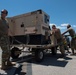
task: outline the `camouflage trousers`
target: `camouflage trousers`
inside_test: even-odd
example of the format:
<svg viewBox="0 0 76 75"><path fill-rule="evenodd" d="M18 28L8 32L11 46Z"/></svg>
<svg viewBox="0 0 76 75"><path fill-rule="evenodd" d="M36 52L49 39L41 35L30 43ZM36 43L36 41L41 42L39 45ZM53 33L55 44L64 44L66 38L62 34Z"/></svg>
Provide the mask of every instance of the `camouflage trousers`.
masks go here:
<svg viewBox="0 0 76 75"><path fill-rule="evenodd" d="M10 57L10 47L9 43L10 45L9 41L9 37L6 35L2 36L0 36L0 44L2 51L2 63L8 61Z"/></svg>
<svg viewBox="0 0 76 75"><path fill-rule="evenodd" d="M73 37L71 40L71 48L76 50L76 41Z"/></svg>
<svg viewBox="0 0 76 75"><path fill-rule="evenodd" d="M63 43L63 39L61 38L57 40L57 42L59 46L61 54L64 55L65 53L64 44Z"/></svg>

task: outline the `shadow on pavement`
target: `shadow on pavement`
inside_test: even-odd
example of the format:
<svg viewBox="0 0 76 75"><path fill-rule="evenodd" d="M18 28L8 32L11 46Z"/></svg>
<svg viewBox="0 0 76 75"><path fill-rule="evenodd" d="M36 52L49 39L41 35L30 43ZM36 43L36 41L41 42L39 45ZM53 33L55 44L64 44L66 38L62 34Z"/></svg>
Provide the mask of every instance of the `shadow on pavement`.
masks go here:
<svg viewBox="0 0 76 75"><path fill-rule="evenodd" d="M49 54L47 54L42 62L36 62L33 58L32 60L28 60L27 63L31 63L40 65L49 66L54 66L65 67L67 65L68 61L66 60L72 60L72 58L68 57L67 58L67 54L65 58L59 58L60 54L55 55Z"/></svg>
<svg viewBox="0 0 76 75"><path fill-rule="evenodd" d="M24 62L36 64L48 66L54 66L65 67L68 62L68 61L65 60L72 60L72 58L68 57L67 58L67 54L65 58L60 58L58 57L62 54L53 55L50 53L49 53L45 55L44 60L40 62L36 62L34 59L34 57L33 59L31 55L29 56L24 56L14 60L13 61L21 63ZM28 58L28 59L27 60L27 58Z"/></svg>
<svg viewBox="0 0 76 75"><path fill-rule="evenodd" d="M0 75L13 75L17 68L15 67L11 67L10 69L6 70L0 70Z"/></svg>
<svg viewBox="0 0 76 75"><path fill-rule="evenodd" d="M58 66L58 67L65 67L67 64L69 62L67 60L72 60L72 58L69 57L68 56L67 54L65 58L59 58L60 55L62 54L57 54L57 55L47 54L45 55L44 60L42 62L37 62L34 60L34 58L31 58L32 56L24 56L19 58L12 61L19 62L19 63L27 63L27 73L24 71L22 72L22 66L24 66L24 65L20 66L20 68L17 69L17 71L16 71L15 75L17 74L19 74L19 75L32 75L32 67L33 65L32 64L36 64L36 65L43 65L43 66ZM27 59L27 58L30 58L30 59ZM27 60L26 59L27 59Z"/></svg>
<svg viewBox="0 0 76 75"><path fill-rule="evenodd" d="M21 65L16 71L14 75L26 75L26 72L22 72L23 69L22 68L23 65Z"/></svg>

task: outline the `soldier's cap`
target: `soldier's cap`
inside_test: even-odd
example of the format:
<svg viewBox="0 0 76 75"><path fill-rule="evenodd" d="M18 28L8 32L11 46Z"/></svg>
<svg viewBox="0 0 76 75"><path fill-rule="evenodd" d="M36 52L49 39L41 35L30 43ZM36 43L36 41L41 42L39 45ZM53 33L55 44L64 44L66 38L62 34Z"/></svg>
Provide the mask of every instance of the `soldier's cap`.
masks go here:
<svg viewBox="0 0 76 75"><path fill-rule="evenodd" d="M5 13L4 14L8 15L8 11L5 9L1 10L1 13Z"/></svg>
<svg viewBox="0 0 76 75"><path fill-rule="evenodd" d="M70 28L72 26L69 24L68 23L67 28Z"/></svg>

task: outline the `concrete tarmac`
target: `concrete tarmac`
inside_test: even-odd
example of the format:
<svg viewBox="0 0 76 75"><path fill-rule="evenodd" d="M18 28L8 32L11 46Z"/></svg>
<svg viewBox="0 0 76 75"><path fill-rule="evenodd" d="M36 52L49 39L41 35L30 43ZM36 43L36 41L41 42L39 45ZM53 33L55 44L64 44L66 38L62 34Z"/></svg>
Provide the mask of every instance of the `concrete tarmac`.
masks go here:
<svg viewBox="0 0 76 75"><path fill-rule="evenodd" d="M67 50L66 53L66 57L64 58L59 58L59 57L61 54L59 50L58 49L57 54L56 56L52 56L51 54L46 55L43 61L39 63L37 62L34 61L36 60L31 60L24 62L22 62L22 66L23 65L21 69L21 73L25 73L26 71L26 75L76 75L76 55L70 55L71 53L67 53ZM71 52L71 50L69 51Z"/></svg>

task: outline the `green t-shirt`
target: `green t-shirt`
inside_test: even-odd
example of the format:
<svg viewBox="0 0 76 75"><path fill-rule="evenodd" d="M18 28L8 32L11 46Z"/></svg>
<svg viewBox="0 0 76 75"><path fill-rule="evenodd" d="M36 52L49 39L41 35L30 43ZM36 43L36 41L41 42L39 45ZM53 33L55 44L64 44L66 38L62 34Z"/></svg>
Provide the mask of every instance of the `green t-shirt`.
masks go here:
<svg viewBox="0 0 76 75"><path fill-rule="evenodd" d="M8 21L6 19L2 19L0 16L0 35L8 35L8 30L9 26L8 25Z"/></svg>

